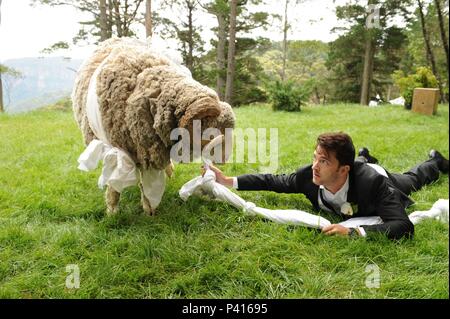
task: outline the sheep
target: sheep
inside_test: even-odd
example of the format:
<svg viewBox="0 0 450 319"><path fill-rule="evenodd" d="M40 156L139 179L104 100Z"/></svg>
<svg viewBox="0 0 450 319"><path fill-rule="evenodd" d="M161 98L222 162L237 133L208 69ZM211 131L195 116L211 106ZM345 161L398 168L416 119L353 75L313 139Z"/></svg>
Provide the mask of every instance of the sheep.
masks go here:
<svg viewBox="0 0 450 319"><path fill-rule="evenodd" d="M83 136L84 142L90 148L98 139L134 163L139 174L142 206L147 214L153 215L164 191L165 184L163 171L169 178L174 170L169 151L177 141L171 140L171 131L180 127L192 133L194 120L199 120L203 130L210 127L219 129L223 135L227 128L233 129L235 124L235 116L230 105L219 100L216 92L194 80L187 69L175 63L163 54L140 41L128 38L113 38L101 43L92 56L83 63L77 75L72 94L72 99L74 116ZM117 213L121 190L106 182L105 198L108 215ZM203 148L209 141L202 140L201 144ZM190 149L192 159L200 154L194 154ZM158 194L148 194L150 188Z"/></svg>

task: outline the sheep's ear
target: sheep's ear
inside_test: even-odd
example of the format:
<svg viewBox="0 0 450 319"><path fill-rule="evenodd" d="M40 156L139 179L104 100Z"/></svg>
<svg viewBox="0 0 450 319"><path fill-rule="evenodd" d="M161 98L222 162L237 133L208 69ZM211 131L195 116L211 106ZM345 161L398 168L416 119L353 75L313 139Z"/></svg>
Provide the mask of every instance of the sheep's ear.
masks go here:
<svg viewBox="0 0 450 319"><path fill-rule="evenodd" d="M200 120L207 117L215 117L219 116L221 112L221 108L217 100L210 97L205 97L195 102L188 107L185 113L181 118L179 122L179 127L186 128L192 125L193 120Z"/></svg>

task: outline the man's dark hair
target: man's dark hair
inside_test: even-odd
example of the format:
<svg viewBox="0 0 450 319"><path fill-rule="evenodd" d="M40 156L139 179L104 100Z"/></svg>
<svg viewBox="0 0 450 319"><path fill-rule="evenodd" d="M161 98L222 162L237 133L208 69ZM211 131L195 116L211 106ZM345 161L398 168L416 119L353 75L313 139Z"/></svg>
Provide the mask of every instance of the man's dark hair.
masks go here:
<svg viewBox="0 0 450 319"><path fill-rule="evenodd" d="M317 139L316 149L318 145L328 153L333 152L338 161L341 166L348 165L352 168L354 163L355 153L355 149L351 138L348 134L341 132L336 133L327 133L321 134Z"/></svg>

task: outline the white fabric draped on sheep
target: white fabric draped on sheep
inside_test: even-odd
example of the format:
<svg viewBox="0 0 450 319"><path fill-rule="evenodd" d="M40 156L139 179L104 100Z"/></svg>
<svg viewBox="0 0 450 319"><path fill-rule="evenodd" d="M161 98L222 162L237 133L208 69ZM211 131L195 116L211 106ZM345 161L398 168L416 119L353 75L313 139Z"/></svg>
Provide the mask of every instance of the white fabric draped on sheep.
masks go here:
<svg viewBox="0 0 450 319"><path fill-rule="evenodd" d="M180 197L185 201L192 195L207 195L213 198L230 204L236 208L242 210L249 215L257 215L275 222L285 224L291 224L321 229L331 224L330 221L320 216L315 215L299 210L274 210L258 207L254 203L246 201L226 187L216 182L216 178L215 174L212 170L207 169L203 177L201 176L195 178L183 185L179 192ZM437 219L448 223L449 201L441 199L434 204L431 210L427 211L414 212L409 216L411 221L415 224L430 218ZM369 217L357 217L349 219L339 224L346 227L356 227L364 225L372 225L384 223L379 216L371 216Z"/></svg>

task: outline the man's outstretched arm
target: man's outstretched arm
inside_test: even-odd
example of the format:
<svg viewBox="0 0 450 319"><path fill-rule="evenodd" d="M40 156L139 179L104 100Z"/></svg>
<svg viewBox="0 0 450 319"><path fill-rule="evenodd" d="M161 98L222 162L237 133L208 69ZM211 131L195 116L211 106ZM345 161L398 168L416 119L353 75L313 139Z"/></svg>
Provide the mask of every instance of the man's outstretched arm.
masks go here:
<svg viewBox="0 0 450 319"><path fill-rule="evenodd" d="M259 190L272 191L280 193L301 193L301 186L305 177L305 170L301 169L294 173L290 174L282 174L278 175L270 174L247 174L236 177L231 177L224 175L217 167L211 166L210 167L216 174L216 178L217 182L225 186L230 187L236 186L238 190Z"/></svg>

